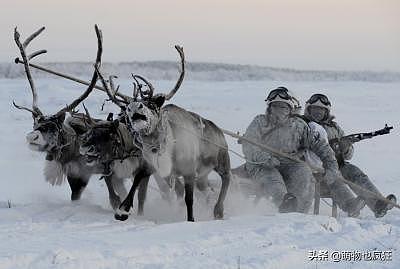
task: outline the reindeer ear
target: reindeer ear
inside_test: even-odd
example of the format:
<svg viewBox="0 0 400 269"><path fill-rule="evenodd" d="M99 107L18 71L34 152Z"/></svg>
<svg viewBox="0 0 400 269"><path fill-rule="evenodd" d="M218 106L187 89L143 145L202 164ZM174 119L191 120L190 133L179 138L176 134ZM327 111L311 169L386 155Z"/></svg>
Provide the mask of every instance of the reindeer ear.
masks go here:
<svg viewBox="0 0 400 269"><path fill-rule="evenodd" d="M165 101L166 100L164 95L159 94L159 95L154 96L152 99L152 100L156 105L159 108L161 108Z"/></svg>
<svg viewBox="0 0 400 269"><path fill-rule="evenodd" d="M110 112L108 115L107 120L108 121L113 121L113 113Z"/></svg>

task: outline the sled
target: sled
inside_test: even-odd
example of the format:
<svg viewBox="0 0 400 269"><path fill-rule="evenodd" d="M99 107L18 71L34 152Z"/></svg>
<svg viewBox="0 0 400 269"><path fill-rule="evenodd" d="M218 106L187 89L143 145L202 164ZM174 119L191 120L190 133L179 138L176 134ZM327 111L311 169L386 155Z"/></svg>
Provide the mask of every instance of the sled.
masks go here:
<svg viewBox="0 0 400 269"><path fill-rule="evenodd" d="M232 176L236 186L240 192L244 195L249 198L255 198L254 202L257 203L264 196L260 193L258 185L252 180L250 176L245 167L245 164L243 164L231 170ZM316 179L315 182L314 207L313 213L318 216L320 208L320 199L328 198L332 199L332 217L337 218L338 216L338 206L336 202L332 198L332 196L326 184ZM314 178L319 178L318 176Z"/></svg>

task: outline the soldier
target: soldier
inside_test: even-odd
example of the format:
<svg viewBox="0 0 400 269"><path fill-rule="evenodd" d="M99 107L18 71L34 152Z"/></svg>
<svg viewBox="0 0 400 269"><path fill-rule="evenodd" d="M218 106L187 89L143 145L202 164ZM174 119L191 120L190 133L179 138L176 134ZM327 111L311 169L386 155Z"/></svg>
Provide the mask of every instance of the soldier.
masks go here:
<svg viewBox="0 0 400 269"><path fill-rule="evenodd" d="M344 136L344 132L334 120L333 122L334 116L331 115L331 103L326 95L320 94L313 94L306 103L304 114L305 118L311 121L317 122L319 124L326 130L328 136L328 140L339 139L339 147L334 148L336 157L339 162L339 167L342 174L345 179L354 183L366 189L379 195L381 194L374 184L371 181L366 174L365 174L356 166L347 161L351 159L353 154L354 149L352 143L346 139L340 139ZM360 189L352 188L353 191L366 202L367 206L372 210L377 218L382 217L386 214L389 209L393 208L393 206L367 194L362 192ZM386 197L396 203L396 198L392 193Z"/></svg>
<svg viewBox="0 0 400 269"><path fill-rule="evenodd" d="M295 107L295 102L288 90L284 87L280 87L271 91L266 100L267 106L265 114L256 116L247 129L244 137L298 158L302 157L305 149L313 152L321 159L325 172L325 177L330 185L338 181L340 174L334 153L327 142L321 139L317 133L313 132L304 120L298 116L293 114ZM259 183L265 195L272 197L272 201L278 206L280 212L289 212L294 211L307 213L314 197L314 179L311 170L305 162L298 162L264 151L260 148L243 140L242 142L243 152L246 158L245 168L253 180ZM357 211L358 207L354 205L355 198L350 202L348 211Z"/></svg>

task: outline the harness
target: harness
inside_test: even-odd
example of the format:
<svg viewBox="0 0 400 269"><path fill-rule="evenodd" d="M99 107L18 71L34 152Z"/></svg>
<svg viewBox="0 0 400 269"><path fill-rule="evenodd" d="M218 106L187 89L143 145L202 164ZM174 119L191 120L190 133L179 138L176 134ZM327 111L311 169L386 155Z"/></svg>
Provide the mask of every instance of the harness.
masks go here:
<svg viewBox="0 0 400 269"><path fill-rule="evenodd" d="M57 141L55 146L49 150L46 156L46 160L50 161L54 160L58 161L62 163L66 162L73 156L78 145L78 137L74 130L69 130L68 127L63 124L60 127L58 124L51 122L56 126L57 130L56 135L57 133ZM69 153L68 151L68 147L71 147Z"/></svg>
<svg viewBox="0 0 400 269"><path fill-rule="evenodd" d="M132 157L140 157L141 153L140 149L134 144L133 138L125 125L126 124L119 124L116 130L117 138L115 142L113 143L112 154L113 157L109 159L102 162L103 167L104 171L104 175L99 178L99 180L103 179L106 177L110 176L114 173L111 168L111 164L115 161L120 161L121 163L125 160Z"/></svg>
<svg viewBox="0 0 400 269"><path fill-rule="evenodd" d="M114 144L113 151L113 156L116 156L111 160L113 161L118 160L123 161L128 158L133 157L140 157L141 155L140 150L134 143L133 138L128 129L124 124L119 124L117 131L118 138L117 139L117 143Z"/></svg>

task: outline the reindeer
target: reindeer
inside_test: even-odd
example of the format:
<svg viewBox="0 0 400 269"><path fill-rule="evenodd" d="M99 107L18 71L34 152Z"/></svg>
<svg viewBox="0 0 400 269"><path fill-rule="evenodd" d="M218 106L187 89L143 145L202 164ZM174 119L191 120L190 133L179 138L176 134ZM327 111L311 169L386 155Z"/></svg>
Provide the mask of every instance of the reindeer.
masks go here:
<svg viewBox="0 0 400 269"><path fill-rule="evenodd" d="M132 177L132 176L142 178L139 190L139 195L138 214L141 215L143 214L144 201L146 196L147 185L151 174L151 168L146 165L143 161L140 150L133 144L133 140L129 132L123 123L120 123L118 119L114 120L93 121L90 122L90 127L81 137L80 154L86 157L89 166L105 165L108 173L105 177L107 181L123 183L123 179Z"/></svg>
<svg viewBox="0 0 400 269"><path fill-rule="evenodd" d="M89 165L102 165L106 166L109 172L107 176L112 178L110 181L114 182L119 181L123 181L123 179L133 177L140 181L138 196L138 215L143 215L144 207L149 179L150 175L153 174L163 199L171 202L170 182L167 182L156 174L154 174L154 169L146 163L142 156L141 151L134 143L133 138L126 125L126 117L123 111L118 119L113 120L113 116L111 113L107 120L96 121L92 119L88 111L85 109L87 118L89 119L88 124L90 127L81 137L80 154L86 157ZM116 76L110 76L108 82L105 80L99 70L97 70L99 78L103 84L105 90L111 100L118 102L115 98L115 93L119 90L114 88L113 78ZM182 195L180 182L176 181L176 190L178 197Z"/></svg>
<svg viewBox="0 0 400 269"><path fill-rule="evenodd" d="M230 160L226 140L221 130L212 122L196 114L172 104L163 106L164 102L171 99L181 86L184 77L185 69L184 51L181 47L175 46L181 58L181 72L174 88L167 94L158 94L153 96L154 88L146 79L138 75L132 75L139 87L132 98L118 94L123 97L118 99L114 93L113 101L124 110L128 119L127 125L136 143L141 149L143 158L154 170L159 176L165 178L172 177L176 178L182 176L184 179L185 201L187 208L187 221L194 221L193 212L193 190L195 182L200 190L206 189L208 183L207 176L213 169L219 174L222 180L222 184L218 199L214 209L214 218L219 219L223 218L223 204L231 178L230 169ZM140 182L136 177L127 197L120 206L115 216L117 219L124 220L128 218L129 211L132 206L134 194ZM139 80L145 83L149 90L144 91ZM140 99L137 98L140 93Z"/></svg>
<svg viewBox="0 0 400 269"><path fill-rule="evenodd" d="M33 126L33 131L29 132L26 137L29 146L32 150L46 153L45 179L52 184L60 185L66 176L72 192L70 200L76 200L80 199L82 192L88 183L90 176L95 173L104 173L104 168L100 166L93 166L87 165L86 161L79 153L79 134L85 131L87 118L82 114L74 113L74 109L91 93L96 83L98 76L95 70L89 85L82 95L77 98L73 102L52 115L44 115L39 108L37 103L38 97L35 85L31 75L29 61L33 58L41 54L46 53L46 50L41 50L28 55L25 50L29 43L42 32L46 28L43 27L31 35L21 44L20 35L16 27L14 31L14 38L21 54L27 78L29 82L33 98L32 104L32 108L23 107L13 103L16 108L31 112L34 121ZM97 54L95 64L95 69L100 66L102 53L102 35L96 24L95 28L97 39ZM112 182L106 181L109 192L110 203L114 209L120 204L120 199L113 189ZM67 111L71 113L75 116L65 119ZM20 58L16 58L15 62L21 62Z"/></svg>

